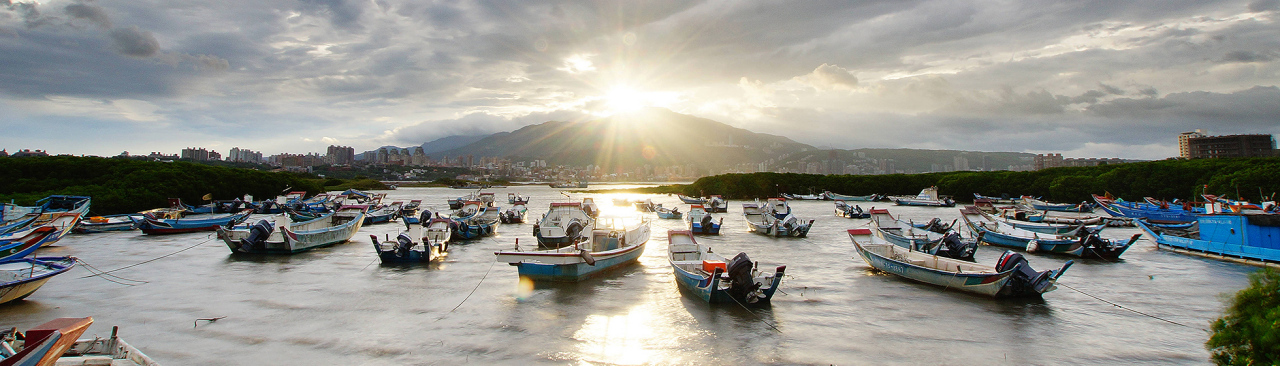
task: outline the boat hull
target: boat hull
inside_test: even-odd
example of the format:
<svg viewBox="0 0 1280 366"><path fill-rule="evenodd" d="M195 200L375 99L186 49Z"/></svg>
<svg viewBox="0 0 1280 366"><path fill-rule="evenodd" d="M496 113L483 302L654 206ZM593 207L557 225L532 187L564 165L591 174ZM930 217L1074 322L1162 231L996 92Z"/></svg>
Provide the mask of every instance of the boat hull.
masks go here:
<svg viewBox="0 0 1280 366"><path fill-rule="evenodd" d="M240 240L248 237L250 233L247 228L231 230L220 227L216 228L218 235L233 253L268 254L291 254L329 246L349 241L361 228L364 222L362 213L351 220L338 225L321 228L295 231L283 226L278 227L278 231L272 233L261 245L249 246L243 245ZM307 224L305 222L292 224L299 226ZM316 220L329 220L328 216Z"/></svg>
<svg viewBox="0 0 1280 366"><path fill-rule="evenodd" d="M602 257L599 253L593 254L595 261L594 265L590 265L580 259L568 264L549 264L530 262L515 263L511 265L518 267L518 272L521 277L526 277L536 281L563 282L576 282L604 274L612 270L620 268L635 262L643 254L645 243L634 246L630 250Z"/></svg>
<svg viewBox="0 0 1280 366"><path fill-rule="evenodd" d="M0 284L0 304L23 299L31 295L53 277L68 271L76 265L76 259L72 257L39 257L0 261L0 275L4 276L4 283ZM42 267L39 271L35 270L36 267Z"/></svg>
<svg viewBox="0 0 1280 366"><path fill-rule="evenodd" d="M1150 223L1142 220L1135 220L1140 228L1154 239L1158 247L1219 259L1232 260L1254 265L1280 267L1280 227L1249 225L1247 217L1236 215L1206 215L1199 218L1201 240L1162 233ZM1206 236L1216 240L1205 240Z"/></svg>

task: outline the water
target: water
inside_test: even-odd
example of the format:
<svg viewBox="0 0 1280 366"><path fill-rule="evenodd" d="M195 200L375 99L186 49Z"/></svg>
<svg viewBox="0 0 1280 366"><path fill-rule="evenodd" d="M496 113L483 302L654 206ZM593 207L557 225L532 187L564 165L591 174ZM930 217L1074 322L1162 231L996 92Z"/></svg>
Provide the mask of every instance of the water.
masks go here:
<svg viewBox="0 0 1280 366"><path fill-rule="evenodd" d="M443 264L385 267L377 263L368 235L395 235L401 224L366 226L351 242L291 256L232 256L226 246L205 233L149 237L136 232L72 235L39 253L43 256L73 255L102 270L128 266L201 244L171 256L113 273L145 284L128 287L91 276L83 266L53 280L25 301L0 307L0 325L24 329L57 317L93 316L97 321L85 336L105 336L118 324L122 337L165 365L234 365L267 364L352 365L539 363L642 364L1012 364L1208 364L1204 330L1223 310L1222 294L1244 288L1252 267L1158 250L1144 237L1117 262L1078 260L1059 282L1123 306L1186 325L1179 326L1117 308L1064 287L1039 300L994 300L916 283L871 270L856 254L844 230L866 227L867 220L837 218L829 201L793 202L793 208L800 218L817 220L807 239L776 239L748 233L741 216L741 201L731 201L722 236L698 238L727 256L743 250L766 269L785 263L787 276L769 308L746 310L734 304L712 306L680 293L666 258L666 229L682 228L682 221L654 219L653 235L639 263L597 279L571 284L542 285L521 292L515 268L495 261L493 251L534 243L531 224L499 226L495 237L454 245ZM507 191L531 195L530 222L546 211L548 202L566 200L558 191L544 186L493 189L503 207ZM392 200L420 199L433 210L447 208L445 200L467 192L443 188L405 188L389 192ZM920 222L936 216L948 221L960 217L954 208L892 207L893 214ZM611 208L612 197L650 198L669 207L680 204L675 196L591 194L606 212L635 212L629 208ZM1036 270L1056 268L1070 258L1029 255ZM976 252L979 263L993 264L1003 249L983 246ZM1107 228L1103 236L1124 239L1139 231L1132 228ZM226 316L212 324L195 319Z"/></svg>

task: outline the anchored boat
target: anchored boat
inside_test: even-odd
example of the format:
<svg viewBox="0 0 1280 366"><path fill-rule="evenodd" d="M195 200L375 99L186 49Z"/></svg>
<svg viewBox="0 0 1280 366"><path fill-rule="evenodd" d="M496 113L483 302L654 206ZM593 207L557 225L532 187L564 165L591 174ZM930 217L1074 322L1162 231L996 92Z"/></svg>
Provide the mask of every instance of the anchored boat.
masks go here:
<svg viewBox="0 0 1280 366"><path fill-rule="evenodd" d="M886 242L878 237L870 236L868 230L848 230L848 234L858 253L868 265L878 270L916 281L991 297L1037 297L1056 288L1056 281L1074 262L1069 261L1057 270L1035 272L1021 254L1006 250L994 266L990 266L927 254Z"/></svg>
<svg viewBox="0 0 1280 366"><path fill-rule="evenodd" d="M252 225L239 225L231 228L217 227L218 238L222 239L233 253L273 253L290 254L332 245L348 241L359 231L364 222L366 205L349 205L342 207L336 212L309 221L299 222L289 222L283 216L276 216L275 222L267 220L260 220ZM282 226L279 222L288 222Z"/></svg>
<svg viewBox="0 0 1280 366"><path fill-rule="evenodd" d="M627 226L621 218L601 218L591 233L591 240L573 245L550 249L539 249L523 251L517 246L516 250L495 252L498 261L505 262L517 267L519 275L536 281L576 282L634 262L642 255L646 244L650 236L650 221L642 218L638 225Z"/></svg>
<svg viewBox="0 0 1280 366"><path fill-rule="evenodd" d="M77 259L73 257L36 257L32 258L23 258L0 261L0 304L21 300L29 296L41 287L51 278L68 271L75 266Z"/></svg>
<svg viewBox="0 0 1280 366"><path fill-rule="evenodd" d="M715 252L708 246L697 243L692 232L681 230L669 230L668 235L668 258L678 285L696 297L711 303L736 303L746 305L768 303L780 284L787 266L777 266L772 274L764 272L744 253L738 253L731 261Z"/></svg>

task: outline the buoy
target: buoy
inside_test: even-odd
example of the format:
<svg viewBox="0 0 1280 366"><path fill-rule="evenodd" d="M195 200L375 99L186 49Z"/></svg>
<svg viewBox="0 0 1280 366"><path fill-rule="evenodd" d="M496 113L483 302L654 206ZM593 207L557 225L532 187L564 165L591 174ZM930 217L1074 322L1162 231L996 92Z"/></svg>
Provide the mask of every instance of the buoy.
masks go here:
<svg viewBox="0 0 1280 366"><path fill-rule="evenodd" d="M587 250L583 249L581 249L579 254L588 265L593 266L595 265L596 261L592 255Z"/></svg>
<svg viewBox="0 0 1280 366"><path fill-rule="evenodd" d="M1026 251L1029 253L1032 253L1038 250L1038 240L1032 240L1028 242Z"/></svg>

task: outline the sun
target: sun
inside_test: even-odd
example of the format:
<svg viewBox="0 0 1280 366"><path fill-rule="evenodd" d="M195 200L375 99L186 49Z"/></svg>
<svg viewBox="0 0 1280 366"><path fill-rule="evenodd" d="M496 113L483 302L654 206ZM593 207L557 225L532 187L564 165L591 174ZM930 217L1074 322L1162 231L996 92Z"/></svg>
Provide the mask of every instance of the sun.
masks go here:
<svg viewBox="0 0 1280 366"><path fill-rule="evenodd" d="M646 106L645 94L627 86L620 85L610 88L604 97L607 109L609 114L622 114L635 112Z"/></svg>

